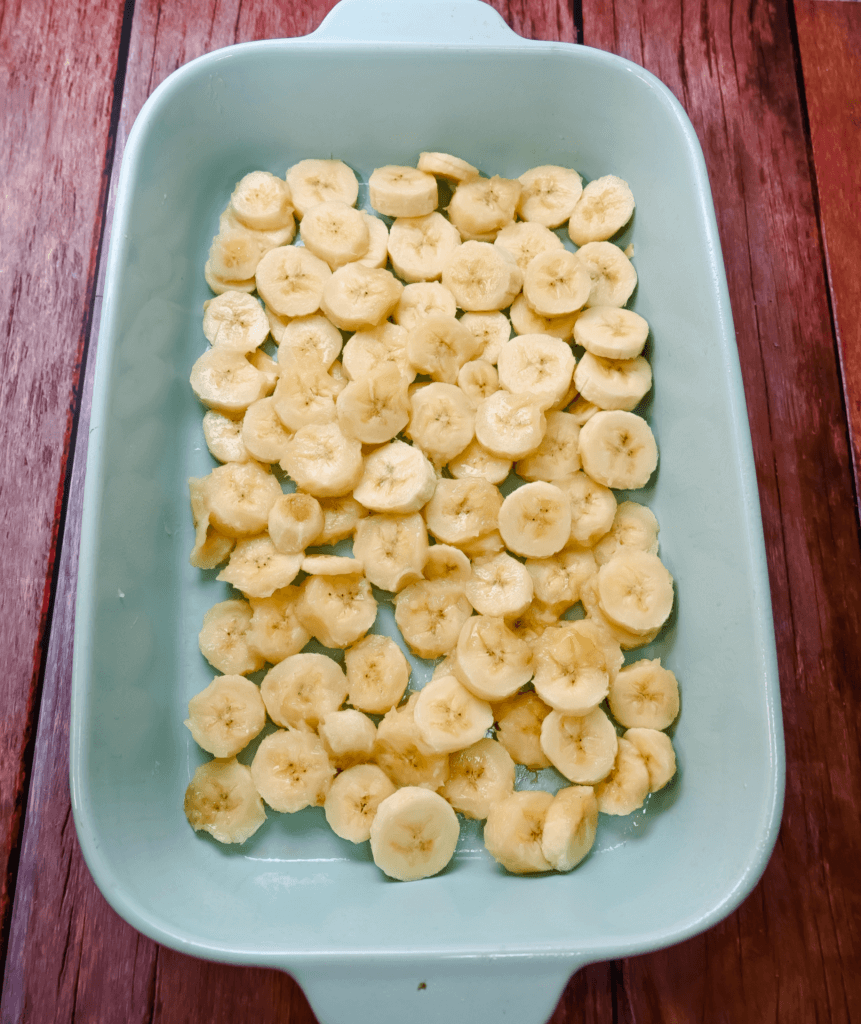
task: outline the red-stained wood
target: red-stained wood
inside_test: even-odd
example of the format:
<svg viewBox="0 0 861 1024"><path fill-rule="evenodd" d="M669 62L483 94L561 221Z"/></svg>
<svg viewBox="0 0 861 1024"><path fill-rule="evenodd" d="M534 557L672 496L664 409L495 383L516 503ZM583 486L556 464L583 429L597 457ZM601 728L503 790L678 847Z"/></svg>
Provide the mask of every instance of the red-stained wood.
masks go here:
<svg viewBox="0 0 861 1024"><path fill-rule="evenodd" d="M785 814L777 848L760 885L735 914L709 932L675 948L624 962L618 1021L637 1022L829 1021L838 1024L861 1019L861 990L856 979L859 951L859 891L854 851L861 849L859 735L861 694L853 682L861 670L861 555L853 505L852 478L808 152L794 61L789 9L782 0L738 5L726 0L670 0L648 5L606 0L583 0L584 42L618 53L646 66L668 84L689 112L705 151L723 246L753 438L771 582L786 735L787 775ZM852 75L861 72L861 57L855 56Z"/></svg>
<svg viewBox="0 0 861 1024"><path fill-rule="evenodd" d="M858 238L861 233L861 74L861 6L857 3L837 3L820 0L795 0L795 15L821 222L831 296L832 315L839 347L856 482L856 499L861 493L861 317L861 279L857 267Z"/></svg>
<svg viewBox="0 0 861 1024"><path fill-rule="evenodd" d="M15 0L0 7L0 193L3 202L0 223L0 428L0 534L4 555L3 583L0 592L4 671L0 674L0 953L6 938L39 693L39 684L72 419L71 411L90 319L103 211L112 155L111 116L123 7L100 0L70 0L60 9L44 0Z"/></svg>

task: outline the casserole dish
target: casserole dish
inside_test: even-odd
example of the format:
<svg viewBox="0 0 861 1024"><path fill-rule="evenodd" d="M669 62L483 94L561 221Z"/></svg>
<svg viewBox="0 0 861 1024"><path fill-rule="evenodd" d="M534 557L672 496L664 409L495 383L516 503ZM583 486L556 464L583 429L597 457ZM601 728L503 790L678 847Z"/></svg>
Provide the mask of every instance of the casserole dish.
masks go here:
<svg viewBox="0 0 861 1024"><path fill-rule="evenodd" d="M82 851L100 889L119 914L150 938L198 957L285 969L299 981L323 1024L509 1020L535 1024L549 1017L570 974L583 964L659 948L698 933L731 912L760 878L776 837L783 794L783 750L769 589L749 431L720 248L703 158L689 121L669 91L646 71L614 56L575 45L523 41L479 0L342 0L313 36L235 46L200 58L176 72L148 100L129 137L119 183L98 352L86 485L76 624L71 739L71 795ZM223 847L191 832L182 812L183 792L202 755L183 726L188 699L213 678L195 642L203 614L227 589L187 563L193 537L186 481L212 468L200 431L201 410L188 384L189 370L205 344L200 327L205 256L234 182L254 168L283 172L300 158L331 155L344 159L365 181L376 165L414 163L421 149L456 153L489 174L516 176L539 162L575 166L587 179L614 172L629 180L639 205L622 245L633 239L640 284L631 305L651 323L655 392L644 407L661 451L661 468L641 495L661 522L662 557L677 580L677 607L658 640L636 656L662 657L681 679L683 709L674 737L680 768L676 781L628 819L601 819L596 848L571 875L509 876L481 850L480 826L465 825L456 860L438 877L410 884L393 883L376 870L365 847L351 849L328 830L321 809L275 816L244 847Z"/></svg>

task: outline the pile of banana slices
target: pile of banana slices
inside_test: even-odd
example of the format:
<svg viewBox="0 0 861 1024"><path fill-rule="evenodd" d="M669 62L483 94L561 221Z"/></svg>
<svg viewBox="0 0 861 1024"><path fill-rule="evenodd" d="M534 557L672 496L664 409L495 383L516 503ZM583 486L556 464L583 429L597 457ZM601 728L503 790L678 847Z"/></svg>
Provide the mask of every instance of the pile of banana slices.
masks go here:
<svg viewBox="0 0 861 1024"><path fill-rule="evenodd" d="M648 507L613 494L645 487L657 466L657 443L646 420L633 411L652 386L645 319L625 307L638 279L629 255L611 240L632 217L635 201L626 182L610 174L584 185L576 170L539 166L514 179L487 177L455 155L427 152L412 166L375 169L366 187L374 214L356 208L361 185L341 160L301 160L282 177L256 170L237 183L212 244L204 276L216 295L204 306L203 333L210 344L191 371L191 387L205 407L202 432L218 467L189 485L196 538L190 560L240 592L208 610L198 639L202 654L220 675L189 703L188 729L213 760L197 769L184 798L189 823L224 843L244 843L266 819L265 807L289 813L320 805L335 834L355 844L369 841L376 864L391 877L409 881L438 873L452 858L459 836L458 814L485 821L484 839L491 855L510 872L568 871L585 858L595 839L598 814L629 815L672 778L677 764L667 731L680 711L677 679L657 658L624 663L624 653L651 643L668 620L674 601L674 581L658 556L658 522ZM414 656L438 661L428 684L410 691L410 664L395 639L373 631L380 601L390 602L403 640ZM556 792L515 790L515 764L537 771L552 765L570 784ZM248 766L236 758L272 722ZM573 252L555 231L566 223ZM259 685L247 678L268 666Z"/></svg>

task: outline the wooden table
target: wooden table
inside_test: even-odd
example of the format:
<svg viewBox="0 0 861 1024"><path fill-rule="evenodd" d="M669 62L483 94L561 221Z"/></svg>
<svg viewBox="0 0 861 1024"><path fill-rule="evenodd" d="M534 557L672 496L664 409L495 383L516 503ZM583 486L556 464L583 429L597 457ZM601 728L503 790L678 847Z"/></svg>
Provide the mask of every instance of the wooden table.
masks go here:
<svg viewBox="0 0 861 1024"><path fill-rule="evenodd" d="M510 25L524 36L584 42L631 58L662 78L687 108L703 145L717 209L750 417L769 562L786 735L787 781L783 828L764 878L735 914L703 935L663 952L589 967L572 978L552 1022L782 1022L861 1022L859 968L861 816L859 729L861 706L861 554L857 503L861 450L861 146L861 3L820 0L769 0L742 5L720 0L493 0ZM0 621L2 720L0 724L0 945L7 953L0 1014L3 1024L83 1022L309 1022L314 1019L296 984L279 973L207 964L154 945L117 918L96 889L80 856L70 812L67 747L73 611L89 403L114 184L128 131L145 98L174 68L200 54L238 41L305 34L318 26L332 0L160 0L11 0L0 7L0 106L3 216L0 222L0 525L4 542Z"/></svg>

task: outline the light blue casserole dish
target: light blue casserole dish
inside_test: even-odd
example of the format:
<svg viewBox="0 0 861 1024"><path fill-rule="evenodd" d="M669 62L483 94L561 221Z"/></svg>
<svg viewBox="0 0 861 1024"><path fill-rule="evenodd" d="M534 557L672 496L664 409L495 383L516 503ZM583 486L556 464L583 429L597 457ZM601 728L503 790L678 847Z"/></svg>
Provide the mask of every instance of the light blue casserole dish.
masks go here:
<svg viewBox="0 0 861 1024"><path fill-rule="evenodd" d="M498 1020L539 1024L550 1015L569 976L582 964L657 949L701 932L732 911L760 878L776 837L783 797L784 758L769 590L749 430L714 212L700 146L681 106L655 77L618 57L575 45L524 41L478 0L345 0L307 38L240 45L211 54L176 71L148 100L130 135L119 184L99 346L87 472L75 643L71 741L71 793L81 847L95 880L115 910L147 936L197 957L285 969L299 981L323 1024ZM414 162L422 149L456 153L490 174L514 176L541 162L574 166L588 179L611 172L628 179L639 204L630 230L640 282L632 306L651 323L655 394L644 407L660 446L661 466L641 496L661 521L662 557L677 580L677 605L667 629L644 654L662 657L681 679L683 710L673 737L681 768L674 783L628 819L601 819L595 851L572 874L531 877L509 876L482 851L479 826L467 826L456 859L441 876L415 883L392 883L373 866L368 852L335 838L318 809L271 819L244 848L226 848L193 833L182 814L183 792L202 755L183 726L188 698L213 678L195 643L204 610L225 595L226 586L187 564L193 537L185 481L212 468L200 431L201 410L188 385L190 367L205 345L200 326L206 252L234 182L254 168L283 172L304 156L340 156L366 180L375 165Z"/></svg>

